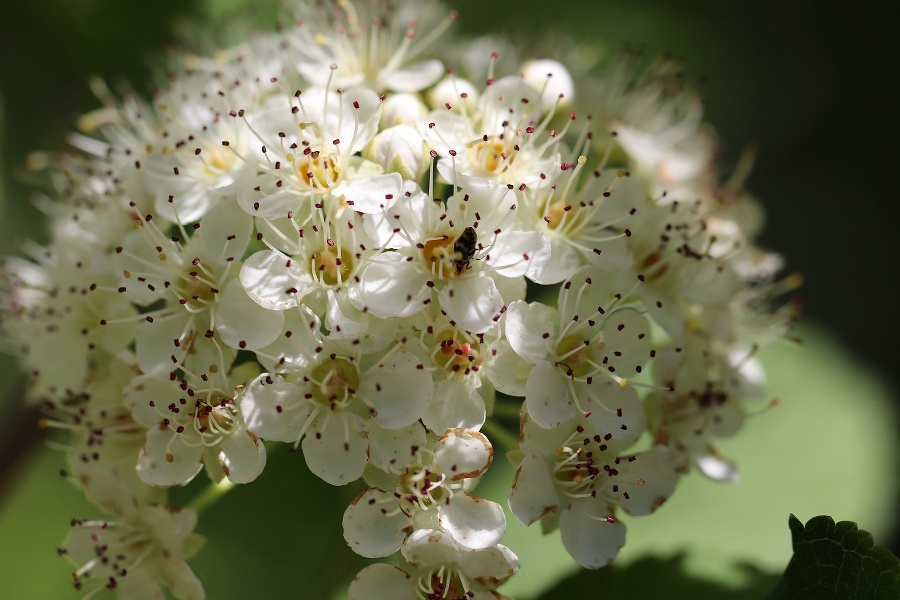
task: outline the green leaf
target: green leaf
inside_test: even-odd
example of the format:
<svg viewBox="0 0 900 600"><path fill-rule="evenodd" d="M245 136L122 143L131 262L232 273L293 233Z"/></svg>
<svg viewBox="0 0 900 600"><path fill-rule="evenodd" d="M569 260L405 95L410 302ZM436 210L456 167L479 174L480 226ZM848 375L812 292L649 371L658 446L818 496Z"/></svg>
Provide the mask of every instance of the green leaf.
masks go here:
<svg viewBox="0 0 900 600"><path fill-rule="evenodd" d="M769 598L773 600L791 599L816 600L866 599L885 600L900 598L900 560L885 548L875 545L873 537L869 532L859 529L855 523L843 521L836 524L830 516L820 516L810 519L805 526L793 515L789 518L794 554L778 586Z"/></svg>

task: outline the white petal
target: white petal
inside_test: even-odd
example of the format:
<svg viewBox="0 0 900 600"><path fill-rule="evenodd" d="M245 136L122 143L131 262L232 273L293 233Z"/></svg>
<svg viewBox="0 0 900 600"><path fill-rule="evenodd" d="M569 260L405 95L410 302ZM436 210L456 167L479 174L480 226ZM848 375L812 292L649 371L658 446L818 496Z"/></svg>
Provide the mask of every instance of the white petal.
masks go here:
<svg viewBox="0 0 900 600"><path fill-rule="evenodd" d="M510 509L519 521L526 525L530 525L541 518L558 510L559 498L555 482L547 462L543 457L532 454L528 454L519 466L510 491L508 501Z"/></svg>
<svg viewBox="0 0 900 600"><path fill-rule="evenodd" d="M159 411L178 399L181 391L178 386L167 378L152 374L136 376L123 391L123 405L131 411L133 419L140 425L148 429L159 426L164 417Z"/></svg>
<svg viewBox="0 0 900 600"><path fill-rule="evenodd" d="M361 283L349 291L351 301L359 308L370 312L382 318L397 317L408 317L422 310L424 305L423 300L430 299L430 289L425 285L430 276L407 264L406 256L398 252L390 252L381 255L376 262L370 263L360 275Z"/></svg>
<svg viewBox="0 0 900 600"><path fill-rule="evenodd" d="M138 461L137 470L138 476L147 484L164 486L183 485L190 481L202 468L201 457L203 448L202 444L188 445L182 442L179 436L166 426L158 426L148 430L146 440Z"/></svg>
<svg viewBox="0 0 900 600"><path fill-rule="evenodd" d="M143 319L138 326L136 336L136 356L138 364L143 372L148 373L159 370L170 370L183 361L188 349L185 341L189 336L192 317L186 310L176 307L174 313L154 317L152 322Z"/></svg>
<svg viewBox="0 0 900 600"><path fill-rule="evenodd" d="M438 60L433 59L414 64L404 69L380 72L378 78L380 83L387 88L396 92L417 92L426 88L437 82L445 72L443 64Z"/></svg>
<svg viewBox="0 0 900 600"><path fill-rule="evenodd" d="M324 424L314 428L303 438L302 447L307 464L314 474L332 485L345 485L358 479L362 474L368 459L368 445L363 428L363 421L358 416L346 413L332 413L325 419Z"/></svg>
<svg viewBox="0 0 900 600"><path fill-rule="evenodd" d="M302 294L311 277L301 272L295 263L281 254L267 250L254 253L245 261L240 272L240 281L250 298L264 308L271 310L285 310L296 306L302 299Z"/></svg>
<svg viewBox="0 0 900 600"><path fill-rule="evenodd" d="M216 316L216 330L224 343L236 349L256 350L274 342L282 330L284 322L284 313L280 311L266 310L250 298L238 279L233 279L220 294Z"/></svg>
<svg viewBox="0 0 900 600"><path fill-rule="evenodd" d="M264 444L255 435L244 429L238 429L222 441L219 459L221 466L229 480L234 483L248 483L254 481L262 472L266 463L266 452Z"/></svg>
<svg viewBox="0 0 900 600"><path fill-rule="evenodd" d="M556 320L556 314L552 309L538 302L527 304L523 301L516 301L509 305L506 315L504 326L507 340L514 351L522 358L532 363L543 360L547 357L549 350L547 340L555 338Z"/></svg>
<svg viewBox="0 0 900 600"><path fill-rule="evenodd" d="M628 308L623 308L607 316L602 327L604 338L605 347L601 350L602 362L611 373L624 378L635 376L642 371L642 365L649 359L652 347L650 337L650 326L646 318L636 310Z"/></svg>
<svg viewBox="0 0 900 600"><path fill-rule="evenodd" d="M460 378L450 378L434 383L434 392L427 410L422 419L427 428L435 432L442 432L449 428L458 428L478 430L484 423L486 415L485 402L478 390L471 383L468 379Z"/></svg>
<svg viewBox="0 0 900 600"><path fill-rule="evenodd" d="M366 370L362 387L360 393L369 405L376 411L374 416L381 427L392 429L405 427L419 420L425 412L431 399L433 383L431 375L417 358L410 353L399 351L392 354L374 366Z"/></svg>
<svg viewBox="0 0 900 600"><path fill-rule="evenodd" d="M366 214L380 214L391 207L401 197L402 177L397 173L390 174L378 175L351 182L342 182L331 191L333 195L346 201L354 211Z"/></svg>
<svg viewBox="0 0 900 600"><path fill-rule="evenodd" d="M368 437L370 449L370 463L375 466L385 471L394 471L410 463L426 442L425 430L417 423L401 429L385 429L373 426L370 421L368 428Z"/></svg>
<svg viewBox="0 0 900 600"><path fill-rule="evenodd" d="M561 512L559 524L561 539L565 548L574 559L585 568L596 569L604 566L614 559L625 542L625 525L620 521L609 522L604 518L608 516L591 504L597 504L596 499L570 505Z"/></svg>
<svg viewBox="0 0 900 600"><path fill-rule="evenodd" d="M502 314L504 301L491 277L479 276L450 280L439 293L440 304L451 318L461 329L476 333L483 333L494 327Z"/></svg>
<svg viewBox="0 0 900 600"><path fill-rule="evenodd" d="M399 500L391 493L376 489L369 489L353 500L344 513L342 522L345 540L354 552L364 557L375 558L390 556L399 550L406 536L406 529L412 527L412 519L407 515L398 509Z"/></svg>
<svg viewBox="0 0 900 600"><path fill-rule="evenodd" d="M460 552L459 563L465 573L477 580L489 589L493 589L508 578L518 571L519 564L516 555L508 548L500 544L480 550ZM499 597L489 592L483 595L476 591L472 600L493 600Z"/></svg>
<svg viewBox="0 0 900 600"><path fill-rule="evenodd" d="M526 383L525 404L529 414L536 424L545 428L553 428L575 417L575 410L569 397L569 392L564 379L558 368L546 361L538 361L532 370Z"/></svg>
<svg viewBox="0 0 900 600"><path fill-rule="evenodd" d="M628 458L620 458L616 466L618 473L615 479L619 487L619 505L629 514L637 516L651 514L673 494L678 479L671 450L664 446L655 446L652 450L636 454ZM627 499L623 498L625 494L629 495Z"/></svg>
<svg viewBox="0 0 900 600"><path fill-rule="evenodd" d="M241 399L240 407L247 429L264 439L288 442L295 442L302 433L302 429L310 414L313 407L302 399L303 390L295 384L286 382L282 377L271 374L262 374L247 387Z"/></svg>
<svg viewBox="0 0 900 600"><path fill-rule="evenodd" d="M491 464L493 457L493 449L488 439L481 432L459 429L450 429L443 434L435 450L435 463L447 477L455 481L477 477L484 473Z"/></svg>
<svg viewBox="0 0 900 600"><path fill-rule="evenodd" d="M501 275L507 277L518 277L524 275L531 275L537 273L550 258L551 246L549 240L539 231L508 231L496 236L494 244L486 261Z"/></svg>
<svg viewBox="0 0 900 600"><path fill-rule="evenodd" d="M349 586L348 595L349 600L414 600L418 598L416 590L416 582L409 574L397 567L381 563L377 563L364 568L354 579Z"/></svg>
<svg viewBox="0 0 900 600"><path fill-rule="evenodd" d="M494 502L473 496L467 493L456 493L448 504L438 506L438 521L443 529L452 535L455 540L461 545L472 549L482 549L499 543L506 529L506 521L502 507Z"/></svg>
<svg viewBox="0 0 900 600"><path fill-rule="evenodd" d="M220 200L201 221L190 241L193 245L195 239L202 245L201 258L205 261L211 261L216 264L223 264L228 259L239 261L243 256L250 241L253 229L253 220L234 202L230 200Z"/></svg>
<svg viewBox="0 0 900 600"><path fill-rule="evenodd" d="M549 260L529 271L529 277L532 281L545 285L549 285L562 282L573 274L583 263L582 254L575 250L573 246L560 239L551 240L551 248Z"/></svg>
<svg viewBox="0 0 900 600"><path fill-rule="evenodd" d="M430 529L419 529L412 532L401 548L401 552L408 562L414 566L422 568L431 566L446 565L451 565L457 562L460 552L456 542L449 534L440 530Z"/></svg>
<svg viewBox="0 0 900 600"><path fill-rule="evenodd" d="M487 372L488 378L498 391L513 396L524 397L526 383L534 364L521 358L510 346L507 340L501 339L495 346L496 353Z"/></svg>

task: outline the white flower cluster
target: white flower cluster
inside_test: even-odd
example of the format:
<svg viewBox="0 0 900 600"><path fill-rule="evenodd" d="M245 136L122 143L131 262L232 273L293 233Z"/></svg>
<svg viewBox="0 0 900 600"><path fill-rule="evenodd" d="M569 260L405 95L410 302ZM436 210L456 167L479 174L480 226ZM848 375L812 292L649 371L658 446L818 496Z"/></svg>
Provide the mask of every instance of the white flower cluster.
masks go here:
<svg viewBox="0 0 900 600"><path fill-rule="evenodd" d="M31 395L47 405L46 427L64 429L73 478L117 523L80 521L63 549L77 563L76 588L132 590L162 581L178 598L202 598L202 587L183 561L196 549L195 512L164 510L167 488L187 484L203 469L214 482L250 483L265 469L267 443L284 442L301 449L310 471L335 486L363 480L367 486L343 514L344 539L361 556L396 560L364 568L348 590L352 600L500 598L495 589L519 568L515 554L500 543L507 525L502 506L471 493L493 460L494 447L481 430L496 408L520 415L518 471L509 494L510 511L526 525L542 519L581 566L597 569L612 560L626 539L618 511L644 516L659 508L692 465L717 479L734 479L735 469L713 446L714 439L736 433L746 416L743 400L764 394L757 348L782 335L795 310L770 308L771 300L797 283L775 278L781 260L753 245L759 222L757 206L736 183L722 185L711 163L715 141L701 125L695 96L680 88L669 62L640 67L624 57L580 97L566 67L550 59L523 63L516 72L499 73L495 55L475 56L464 41L447 42L445 31L456 17L435 3L339 2L297 7L293 25L275 34L256 37L213 57L180 56L167 83L149 100L103 94L104 107L82 118L72 154L55 157L46 175L53 190L42 201L51 218L52 242L24 259L6 259L3 330L32 374Z"/></svg>

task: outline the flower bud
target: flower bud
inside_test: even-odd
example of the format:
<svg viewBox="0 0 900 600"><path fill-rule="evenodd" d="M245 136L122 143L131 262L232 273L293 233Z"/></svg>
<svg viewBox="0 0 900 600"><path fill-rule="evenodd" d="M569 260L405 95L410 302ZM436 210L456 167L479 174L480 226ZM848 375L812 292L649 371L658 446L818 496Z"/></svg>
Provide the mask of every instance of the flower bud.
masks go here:
<svg viewBox="0 0 900 600"><path fill-rule="evenodd" d="M417 94L398 93L388 96L384 101L382 107L381 127L385 129L398 125L413 125L417 116L427 114L428 110Z"/></svg>
<svg viewBox="0 0 900 600"><path fill-rule="evenodd" d="M448 77L437 83L428 94L428 101L434 109L449 107L459 113L463 104L467 112L474 111L479 95L477 90L473 84L467 80L455 77Z"/></svg>
<svg viewBox="0 0 900 600"><path fill-rule="evenodd" d="M565 108L571 104L574 97L574 83L568 70L559 62L549 59L541 59L527 62L522 68L522 74L524 81L536 89L542 92L541 101L541 106L544 113L557 109Z"/></svg>
<svg viewBox="0 0 900 600"><path fill-rule="evenodd" d="M426 142L417 130L407 125L397 125L384 130L373 139L366 151L366 157L382 166L386 172L396 172L406 179L418 180L424 173L428 165L429 154Z"/></svg>

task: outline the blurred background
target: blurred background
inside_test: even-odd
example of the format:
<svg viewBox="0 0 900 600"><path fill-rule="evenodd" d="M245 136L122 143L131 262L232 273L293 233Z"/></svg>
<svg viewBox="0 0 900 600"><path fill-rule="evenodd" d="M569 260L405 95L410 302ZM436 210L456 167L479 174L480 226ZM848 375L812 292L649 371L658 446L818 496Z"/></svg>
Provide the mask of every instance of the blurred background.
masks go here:
<svg viewBox="0 0 900 600"><path fill-rule="evenodd" d="M686 76L706 100L707 118L724 142L723 166L733 166L748 147L759 152L747 187L763 201L769 218L760 243L786 256L789 270L804 275L803 349L774 357L773 387L781 380L785 391L773 390L786 405L800 398L803 409L785 436L797 435L798 452L810 434L820 450L854 458L855 464L822 465L806 484L828 496L832 487L859 486L859 495L879 496L877 528L855 514L833 514L837 520L858 520L878 532L877 540L898 550L894 516L899 465L896 451L900 324L898 296L892 282L898 279L898 176L900 157L896 111L900 106L890 78L897 73L895 38L889 20L867 1L836 9L817 1L617 0L553 4L542 1L491 2L460 0L449 3L460 11L460 27L472 33L502 33L519 46L543 43L590 47L612 56L626 43L647 49L648 53L667 52L684 59ZM64 149L64 135L80 113L97 106L87 87L88 76L97 75L111 82L127 81L140 90L171 44L191 39L191 21L219 17L243 2L239 0L158 0L150 4L111 0L36 0L4 4L0 23L0 194L0 246L6 254L18 238L44 239L39 215L29 204L29 187L23 180L24 165L31 151ZM9 360L4 359L0 404L0 532L4 511L40 448L34 414L21 415L21 382ZM275 22L275 2L255 2L259 25ZM825 418L817 394L830 395L832 404L848 425ZM747 447L759 452L778 450L750 441ZM845 506L865 508L855 495ZM770 466L789 457L769 455ZM854 479L851 470L860 472L866 479ZM779 527L786 531L786 513ZM804 521L814 514L797 514Z"/></svg>

